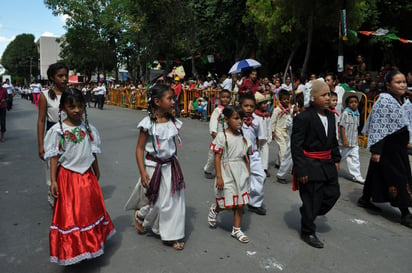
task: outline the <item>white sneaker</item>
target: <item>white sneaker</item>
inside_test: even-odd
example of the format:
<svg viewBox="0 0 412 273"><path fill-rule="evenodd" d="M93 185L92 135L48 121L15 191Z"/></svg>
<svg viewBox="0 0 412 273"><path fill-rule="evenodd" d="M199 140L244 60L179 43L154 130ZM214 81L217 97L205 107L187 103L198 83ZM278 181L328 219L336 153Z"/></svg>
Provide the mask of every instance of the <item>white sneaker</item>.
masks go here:
<svg viewBox="0 0 412 273"><path fill-rule="evenodd" d="M353 180L355 182L363 185L365 181L366 180L362 177L353 177L352 181Z"/></svg>

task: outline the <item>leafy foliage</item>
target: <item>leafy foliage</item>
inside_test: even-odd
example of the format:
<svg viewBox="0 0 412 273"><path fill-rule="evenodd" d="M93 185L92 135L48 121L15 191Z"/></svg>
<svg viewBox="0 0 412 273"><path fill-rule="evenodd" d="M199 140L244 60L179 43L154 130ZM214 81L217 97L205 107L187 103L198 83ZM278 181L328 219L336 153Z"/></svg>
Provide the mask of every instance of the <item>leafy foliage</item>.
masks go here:
<svg viewBox="0 0 412 273"><path fill-rule="evenodd" d="M36 45L34 41L35 37L31 34L20 34L8 45L4 52L2 56L2 63L6 69L8 74L12 76L13 81L15 80L19 82L26 80L26 82L31 82L30 73L31 71L33 76L37 76L39 72L36 64L38 63L39 57Z"/></svg>

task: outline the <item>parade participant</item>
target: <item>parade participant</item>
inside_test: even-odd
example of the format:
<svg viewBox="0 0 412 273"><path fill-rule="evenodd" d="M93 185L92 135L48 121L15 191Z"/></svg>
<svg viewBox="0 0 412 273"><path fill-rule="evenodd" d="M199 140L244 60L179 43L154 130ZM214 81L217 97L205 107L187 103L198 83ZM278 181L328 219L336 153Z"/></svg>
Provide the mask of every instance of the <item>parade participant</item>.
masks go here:
<svg viewBox="0 0 412 273"><path fill-rule="evenodd" d="M134 210L135 228L140 233L144 233L150 226L154 233L160 235L161 240L175 249L180 250L184 249L185 225L185 197L184 192L185 184L177 155L176 141L180 142L179 130L183 123L170 114L174 104L174 93L170 86L156 83L148 92L148 115L139 124L137 128L140 129L136 150L136 156L140 177L125 207L126 210Z"/></svg>
<svg viewBox="0 0 412 273"><path fill-rule="evenodd" d="M44 161L45 170L46 172L46 183L48 186L48 202L52 208L54 204L54 199L51 195L50 190L50 170L49 161L44 160L44 134L55 124L59 121L59 110L60 98L68 83L68 69L66 65L62 63L55 63L50 65L47 71L48 78L52 85L50 89L42 91L39 101L37 125L38 151L40 159Z"/></svg>
<svg viewBox="0 0 412 273"><path fill-rule="evenodd" d="M335 120L336 134L338 140L339 138L339 128L340 112L336 109L338 102L338 94L332 91L330 93L330 99L329 110L333 113L335 114Z"/></svg>
<svg viewBox="0 0 412 273"><path fill-rule="evenodd" d="M257 106L253 114L254 119L259 123L259 125L262 129L263 134L259 140L259 152L261 156L262 162L263 167L267 178L271 176L268 171L269 165L269 145L272 139L271 121L270 117L270 113L267 109L267 105L270 100L270 94L264 95L259 92L255 93L255 98Z"/></svg>
<svg viewBox="0 0 412 273"><path fill-rule="evenodd" d="M238 107L228 106L223 110L224 120L221 125L225 122L228 128L217 134L210 146L211 150L215 153L215 166L216 170L215 191L216 201L213 202L209 210L208 221L210 227L216 227L218 213L226 209L233 209L234 213L233 227L231 236L243 243L247 243L250 239L241 231L241 223L243 211L243 207L249 202L249 174L250 170L249 155L251 152L251 144L249 140L243 136L242 127L242 121L243 111Z"/></svg>
<svg viewBox="0 0 412 273"><path fill-rule="evenodd" d="M292 133L293 119L296 115L304 111L305 110L304 103L304 93L300 90L296 90L296 104L292 106L292 114L288 116L286 121L286 125L289 137L286 151L283 159L279 167L278 171L276 175L277 179L277 182L283 184L287 184L286 176L291 173L293 165L291 150L290 138Z"/></svg>
<svg viewBox="0 0 412 273"><path fill-rule="evenodd" d="M245 136L252 144L252 149L253 153L250 157L250 201L248 205L248 210L260 215L266 215L266 209L263 204L264 198L264 185L266 177L263 167L258 145L259 145L258 140L263 138L263 131L258 122L253 116L253 113L256 107L255 97L251 94L246 95L241 97L240 101L240 105L245 115L243 121L242 130Z"/></svg>
<svg viewBox="0 0 412 273"><path fill-rule="evenodd" d="M39 105L39 102L42 89L42 85L35 80L34 81L30 86L30 87L32 91L33 99L36 109Z"/></svg>
<svg viewBox="0 0 412 273"><path fill-rule="evenodd" d="M291 149L294 168L294 189L298 188L302 202L300 209L301 217L301 237L303 241L316 248L323 248L324 244L320 241L316 235L316 226L314 222L317 216L324 215L333 207L340 195L340 191L338 181L338 172L340 157L336 135L335 120L334 114L328 110L330 102L330 91L328 85L322 81L318 80L313 80L310 96L310 107L294 118L291 141Z"/></svg>
<svg viewBox="0 0 412 273"><path fill-rule="evenodd" d="M5 135L6 129L6 123L7 103L8 95L6 89L2 87L0 87L0 134L1 132L0 138L0 142L4 142L5 140L4 133Z"/></svg>
<svg viewBox="0 0 412 273"><path fill-rule="evenodd" d="M407 128L411 129L412 121L412 106L409 100L404 98L407 87L405 75L398 71L391 71L386 74L384 79L387 93L382 93L376 102L373 106L372 111L364 128L368 134L368 146L372 154L370 161L362 196L358 201L359 206L376 211L380 211L380 208L374 205L371 200L378 203L385 202L389 202L393 206L399 208L401 215L400 223L412 229L412 215L409 210L412 205L412 197L411 193L412 185L412 178L408 155L407 146L410 139L410 133Z"/></svg>
<svg viewBox="0 0 412 273"><path fill-rule="evenodd" d="M221 122L223 118L222 113L223 109L230 103L231 98L231 94L229 90L223 89L219 94L220 105L217 106L212 113L209 123L209 131L213 140L215 138L218 132L223 132L224 128L224 123ZM208 158L206 164L203 169L204 171L204 176L208 179L213 179L214 177L213 173L214 167L214 154L212 150L208 150Z"/></svg>
<svg viewBox="0 0 412 273"><path fill-rule="evenodd" d="M340 114L342 111L342 101L343 95L345 92L345 91L341 86L337 84L337 78L335 74L333 73L328 73L325 78L325 82L327 83L329 87L331 92L333 92L337 94L337 103L335 107L336 111ZM333 100L333 97L331 97L331 100Z"/></svg>
<svg viewBox="0 0 412 273"><path fill-rule="evenodd" d="M64 89L58 110L66 112L67 118L63 120L59 114L59 122L51 127L45 136L45 160L50 159L51 194L56 200L49 234L50 244L50 261L62 265L70 265L86 259L94 258L102 255L105 242L116 232L105 207L103 196L98 182L100 174L96 153L100 153L100 137L96 128L89 124L85 107L85 100L80 90L74 89Z"/></svg>
<svg viewBox="0 0 412 273"><path fill-rule="evenodd" d="M360 116L358 109L359 103L362 97L362 93L354 91L349 91L344 93L342 107L343 105L344 110L340 119L339 126L339 130L340 134L339 141L341 157L341 161L342 160L346 159L347 167L353 181L362 184L364 183L364 179L361 174L360 167L359 154L358 135L358 131Z"/></svg>
<svg viewBox="0 0 412 273"><path fill-rule="evenodd" d="M289 138L286 125L286 121L291 114L292 113L292 109L290 105L290 96L289 91L285 90L281 90L278 95L279 99L279 104L273 111L271 118L271 131L272 137L275 141L279 147L279 152L275 162L276 165L279 166L283 160L286 151Z"/></svg>
<svg viewBox="0 0 412 273"><path fill-rule="evenodd" d="M9 111L11 110L13 105L14 89L13 85L11 84L9 79L5 79L7 80L3 83L2 87L6 89L7 91L7 97L8 95L7 104L7 110Z"/></svg>

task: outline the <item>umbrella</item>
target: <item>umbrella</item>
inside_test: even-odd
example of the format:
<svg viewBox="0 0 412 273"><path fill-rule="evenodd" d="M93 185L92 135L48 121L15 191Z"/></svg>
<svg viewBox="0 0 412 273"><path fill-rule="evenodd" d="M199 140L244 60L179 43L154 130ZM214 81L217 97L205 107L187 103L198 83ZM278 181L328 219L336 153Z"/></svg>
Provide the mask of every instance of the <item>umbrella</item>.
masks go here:
<svg viewBox="0 0 412 273"><path fill-rule="evenodd" d="M260 63L253 59L244 59L237 62L233 65L229 71L229 74L239 73L240 72L248 69L260 67L261 65Z"/></svg>

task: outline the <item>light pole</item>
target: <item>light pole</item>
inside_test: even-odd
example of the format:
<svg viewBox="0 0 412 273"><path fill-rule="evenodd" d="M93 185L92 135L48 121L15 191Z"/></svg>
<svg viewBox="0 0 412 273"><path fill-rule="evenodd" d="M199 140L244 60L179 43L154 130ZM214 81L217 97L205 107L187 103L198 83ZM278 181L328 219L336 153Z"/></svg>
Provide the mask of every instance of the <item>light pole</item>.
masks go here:
<svg viewBox="0 0 412 273"><path fill-rule="evenodd" d="M32 79L32 61L33 57L30 57L30 80L29 80L31 83Z"/></svg>

